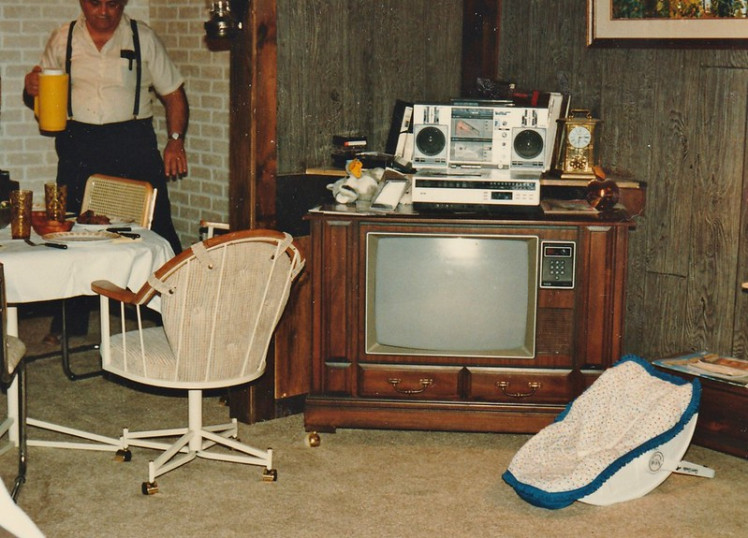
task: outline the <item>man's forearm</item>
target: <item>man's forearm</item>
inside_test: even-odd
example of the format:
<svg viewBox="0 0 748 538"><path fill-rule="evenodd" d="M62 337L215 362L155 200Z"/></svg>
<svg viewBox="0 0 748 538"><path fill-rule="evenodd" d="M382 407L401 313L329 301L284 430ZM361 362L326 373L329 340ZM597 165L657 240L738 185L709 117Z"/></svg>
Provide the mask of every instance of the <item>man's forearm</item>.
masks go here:
<svg viewBox="0 0 748 538"><path fill-rule="evenodd" d="M183 136L187 128L189 113L189 108L184 88L180 87L179 89L162 97L166 112L167 127L168 131L167 136L175 132Z"/></svg>

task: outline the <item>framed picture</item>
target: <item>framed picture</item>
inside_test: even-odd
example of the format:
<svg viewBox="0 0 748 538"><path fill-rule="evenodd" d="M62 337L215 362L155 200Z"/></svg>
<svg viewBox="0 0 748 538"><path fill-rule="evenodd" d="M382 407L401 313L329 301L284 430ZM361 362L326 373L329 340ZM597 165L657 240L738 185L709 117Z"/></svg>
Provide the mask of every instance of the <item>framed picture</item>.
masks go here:
<svg viewBox="0 0 748 538"><path fill-rule="evenodd" d="M707 46L748 46L748 0L688 0L664 2L653 0L587 0L587 45L649 45L653 44Z"/></svg>

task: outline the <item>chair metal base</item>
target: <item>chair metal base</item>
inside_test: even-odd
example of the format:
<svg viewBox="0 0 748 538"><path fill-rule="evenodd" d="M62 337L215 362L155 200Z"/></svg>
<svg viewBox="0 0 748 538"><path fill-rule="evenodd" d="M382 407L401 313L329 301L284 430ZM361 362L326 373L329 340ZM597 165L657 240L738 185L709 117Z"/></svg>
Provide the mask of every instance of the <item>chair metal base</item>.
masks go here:
<svg viewBox="0 0 748 538"><path fill-rule="evenodd" d="M62 364L63 370L68 379L72 381L80 380L103 375L103 370L99 369L94 371L90 371L82 374L77 374L72 371L70 363L70 354L75 351L68 349L69 339L67 332L66 307L66 302L64 298L62 301L61 328L61 342ZM99 345L85 346L81 348L76 348L76 351L82 351L98 349Z"/></svg>
<svg viewBox="0 0 748 538"><path fill-rule="evenodd" d="M263 481L277 481L277 473L272 467L273 449L261 450L235 440L238 433L237 420L233 419L228 423L203 427L202 422L202 390L190 390L188 394L189 424L186 428L165 429L134 432L124 429L122 439L128 447L134 446L164 451L161 455L149 462L148 481L142 484L142 493L151 494L158 492L156 478L188 463L197 457L206 459L260 466L264 467ZM227 453L207 450L217 445L222 446L235 453ZM156 439L178 437L174 443L163 442Z"/></svg>
<svg viewBox="0 0 748 538"><path fill-rule="evenodd" d="M6 417L0 421L0 440L7 435L7 441L0 446L0 455L13 448L18 448L18 472L9 495L14 502L18 499L21 488L26 481L28 446L40 446L94 450L120 451L124 448L121 439L110 438L71 428L60 426L47 422L34 419L28 417L26 404L27 382L26 362L34 357L25 357L16 368L15 375L7 390L8 409ZM58 441L32 440L28 438L28 426L32 426L85 439L90 442L84 443L74 443ZM6 310L8 333L15 336L18 332L17 309L9 306ZM65 339L64 345L68 344Z"/></svg>
<svg viewBox="0 0 748 538"><path fill-rule="evenodd" d="M60 299L61 305L60 350L29 356L25 359L28 363L37 360L61 356L61 360L63 372L68 379L72 381L76 381L104 375L102 368L82 373L77 373L73 371L70 358L74 354L83 352L94 351L100 349L100 344L88 344L71 348L69 346L69 337L67 329L67 316L66 299Z"/></svg>
<svg viewBox="0 0 748 538"><path fill-rule="evenodd" d="M25 364L23 361L17 366L13 389L8 391L8 398L15 398L16 403L14 414L9 412L7 417L0 424L0 439L7 434L9 439L0 449L0 455L11 449L17 447L18 451L18 472L11 490L10 495L13 501L17 500L21 487L26 481L27 459L27 449L28 445L26 425L26 387Z"/></svg>
<svg viewBox="0 0 748 538"><path fill-rule="evenodd" d="M118 452L127 450L127 447L122 438L118 438L108 437L93 433L48 422L31 418L27 418L26 422L27 426L35 427L87 440L87 442L81 442L59 441L32 439L28 439L28 446L33 446L84 450L107 451Z"/></svg>

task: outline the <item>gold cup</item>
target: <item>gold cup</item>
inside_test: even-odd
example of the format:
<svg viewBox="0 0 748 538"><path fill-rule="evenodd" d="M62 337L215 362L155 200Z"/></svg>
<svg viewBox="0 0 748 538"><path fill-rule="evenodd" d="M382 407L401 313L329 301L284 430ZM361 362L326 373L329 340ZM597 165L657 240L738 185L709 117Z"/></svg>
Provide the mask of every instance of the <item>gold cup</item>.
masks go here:
<svg viewBox="0 0 748 538"><path fill-rule="evenodd" d="M11 205L11 234L13 239L26 239L30 238L31 226L31 218L33 191L29 190L15 190L10 192L9 196Z"/></svg>
<svg viewBox="0 0 748 538"><path fill-rule="evenodd" d="M57 132L65 130L67 121L68 93L69 76L61 70L46 70L39 73L39 93L34 102L34 110L39 123L40 130L44 132Z"/></svg>
<svg viewBox="0 0 748 538"><path fill-rule="evenodd" d="M45 204L47 219L51 221L63 222L65 219L66 211L67 185L59 185L55 183L46 183L44 187L45 189Z"/></svg>

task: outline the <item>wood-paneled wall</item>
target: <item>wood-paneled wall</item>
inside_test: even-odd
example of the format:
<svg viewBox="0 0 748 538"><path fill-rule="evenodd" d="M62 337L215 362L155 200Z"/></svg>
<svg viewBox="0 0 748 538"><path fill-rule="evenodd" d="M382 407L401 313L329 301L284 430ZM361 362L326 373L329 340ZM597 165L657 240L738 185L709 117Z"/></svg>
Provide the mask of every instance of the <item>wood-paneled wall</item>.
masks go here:
<svg viewBox="0 0 748 538"><path fill-rule="evenodd" d="M628 173L648 183L646 212L631 237L625 350L653 358L688 350L705 349L745 357L748 337L748 296L740 289L741 282L748 280L746 205L746 137L748 93L748 51L741 49L683 48L628 48L621 45L609 48L585 47L585 1L576 0L503 0L501 17L499 77L515 81L519 87L571 92L573 106L590 109L604 121L601 144L602 164L607 168Z"/></svg>
<svg viewBox="0 0 748 538"><path fill-rule="evenodd" d="M748 51L741 49L629 47L589 48L585 45L586 2L579 0L502 0L500 16L498 77L515 81L520 88L569 92L574 106L589 109L604 121L601 142L603 166L647 182L647 209L631 239L625 350L652 358L688 350L706 349L745 357L748 344L748 296L739 286L748 276L746 200L748 185L745 180L748 83ZM332 134L358 132L368 135L371 149L383 151L395 100L442 100L460 94L463 3L459 0L305 0L277 0L277 172L282 175L329 164Z"/></svg>
<svg viewBox="0 0 748 538"><path fill-rule="evenodd" d="M461 69L462 5L461 0L314 0L277 0L278 86L278 170L280 174L302 172L309 167L330 166L333 134L363 133L368 137L370 151L384 151L395 100L442 100L459 96Z"/></svg>

